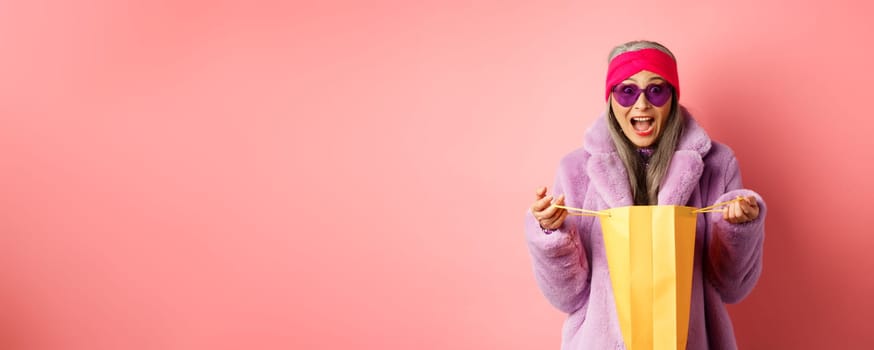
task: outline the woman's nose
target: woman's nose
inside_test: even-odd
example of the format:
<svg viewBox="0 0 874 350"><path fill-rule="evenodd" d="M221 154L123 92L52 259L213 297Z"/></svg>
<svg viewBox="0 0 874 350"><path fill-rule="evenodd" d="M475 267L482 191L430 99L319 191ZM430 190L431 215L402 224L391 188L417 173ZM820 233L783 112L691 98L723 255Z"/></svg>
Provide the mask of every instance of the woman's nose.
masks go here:
<svg viewBox="0 0 874 350"><path fill-rule="evenodd" d="M647 99L646 98L644 93L641 93L635 103L633 107L635 109L645 110L646 109L650 107L651 105Z"/></svg>

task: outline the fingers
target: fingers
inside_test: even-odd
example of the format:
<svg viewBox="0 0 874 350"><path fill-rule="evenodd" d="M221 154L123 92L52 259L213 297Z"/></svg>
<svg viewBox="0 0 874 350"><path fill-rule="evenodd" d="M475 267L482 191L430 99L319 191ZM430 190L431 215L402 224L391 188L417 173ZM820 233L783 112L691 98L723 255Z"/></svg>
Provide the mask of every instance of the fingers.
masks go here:
<svg viewBox="0 0 874 350"><path fill-rule="evenodd" d="M755 211L758 211L758 202L756 197L753 196L749 196L745 198L748 206Z"/></svg>
<svg viewBox="0 0 874 350"><path fill-rule="evenodd" d="M725 219L730 223L735 223L736 219L736 216L734 208L734 203L730 203L725 209L726 210L725 215Z"/></svg>
<svg viewBox="0 0 874 350"><path fill-rule="evenodd" d="M752 212L752 208L751 207L747 201L746 198L743 199L737 202L739 210L739 214L744 217L746 217Z"/></svg>
<svg viewBox="0 0 874 350"><path fill-rule="evenodd" d="M738 213L739 209L736 201L728 204L725 208L723 218L728 222L733 224L737 223L738 219Z"/></svg>
<svg viewBox="0 0 874 350"><path fill-rule="evenodd" d="M738 224L748 222L754 220L758 217L759 211L758 205L755 196L749 196L747 197L739 197L740 200L733 202L727 206L726 210L723 215L723 219L734 224Z"/></svg>
<svg viewBox="0 0 874 350"><path fill-rule="evenodd" d="M547 203L548 207L542 210L540 214L542 218L546 219L549 218L553 218L557 216L556 214L562 211L566 211L566 210L551 205L551 203ZM560 205L564 205L564 195L560 195L554 203Z"/></svg>
<svg viewBox="0 0 874 350"><path fill-rule="evenodd" d="M545 200L545 197L547 189L546 187L540 187L535 191L535 195L536 199L534 204L531 206L532 212L540 211L544 209L551 199L551 198Z"/></svg>
<svg viewBox="0 0 874 350"><path fill-rule="evenodd" d="M536 190L536 199L542 199L545 195L547 191L547 187L540 187L540 188Z"/></svg>
<svg viewBox="0 0 874 350"><path fill-rule="evenodd" d="M734 210L733 215L734 213L734 223L742 223L748 221L749 221L749 219L746 213L744 212L743 207L744 201L737 201L732 204L732 206Z"/></svg>
<svg viewBox="0 0 874 350"><path fill-rule="evenodd" d="M742 208L747 217L749 221L755 220L759 214L759 209L756 197L752 196L747 196L744 204Z"/></svg>
<svg viewBox="0 0 874 350"><path fill-rule="evenodd" d="M536 191L536 195L538 198L532 206L531 209L535 218L539 223L542 228L553 229L560 227L564 220L568 215L567 210L552 206L554 197L545 195L546 188L542 187ZM562 193L554 202L554 204L560 205L564 204L565 197Z"/></svg>
<svg viewBox="0 0 874 350"><path fill-rule="evenodd" d="M555 207L551 207L548 209L554 209L553 215L548 216L544 216L544 220L541 221L541 225L545 228L552 229L556 229L560 227L565 219L569 214L566 209L560 209ZM554 204L563 205L564 203L564 196L562 195Z"/></svg>
<svg viewBox="0 0 874 350"><path fill-rule="evenodd" d="M551 205L553 198L552 196L546 196L540 198L536 200L532 206L532 212L536 214L537 213L543 211L549 207Z"/></svg>
<svg viewBox="0 0 874 350"><path fill-rule="evenodd" d="M558 214L553 218L549 218L544 221L541 226L548 229L556 229L560 227L569 213L565 210Z"/></svg>
<svg viewBox="0 0 874 350"><path fill-rule="evenodd" d="M734 203L735 213L735 223L742 223L748 221L749 221L747 215L743 209L744 201L739 201Z"/></svg>

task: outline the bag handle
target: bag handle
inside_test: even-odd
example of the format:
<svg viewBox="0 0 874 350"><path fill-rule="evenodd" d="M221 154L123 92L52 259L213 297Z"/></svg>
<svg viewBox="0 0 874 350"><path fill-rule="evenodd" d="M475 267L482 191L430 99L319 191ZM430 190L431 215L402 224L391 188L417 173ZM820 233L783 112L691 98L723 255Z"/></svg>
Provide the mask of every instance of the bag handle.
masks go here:
<svg viewBox="0 0 874 350"><path fill-rule="evenodd" d="M610 217L611 215L604 211L596 211L583 209L554 204L552 206L570 211L577 211L581 213L569 213L569 215L574 216L606 216Z"/></svg>
<svg viewBox="0 0 874 350"><path fill-rule="evenodd" d="M568 213L572 216L604 216L611 217L610 213L603 211L597 211L578 208L554 204L552 206L570 211L574 211L579 213ZM721 207L737 202L743 199L743 197L739 196L731 200L722 202L706 207L693 210L692 213L724 212L727 210Z"/></svg>
<svg viewBox="0 0 874 350"><path fill-rule="evenodd" d="M724 212L728 209L724 208L719 208L725 206L726 206L735 202L741 201L744 197L738 196L731 200L722 202L706 207L698 209L691 211L694 213L699 213L720 212Z"/></svg>

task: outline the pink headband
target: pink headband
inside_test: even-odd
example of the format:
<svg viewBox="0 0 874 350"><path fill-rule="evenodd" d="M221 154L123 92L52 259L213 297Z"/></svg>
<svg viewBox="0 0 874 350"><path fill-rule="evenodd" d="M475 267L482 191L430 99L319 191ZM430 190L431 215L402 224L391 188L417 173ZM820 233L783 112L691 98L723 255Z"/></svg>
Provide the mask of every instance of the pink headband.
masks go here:
<svg viewBox="0 0 874 350"><path fill-rule="evenodd" d="M605 99L609 99L610 93L613 87L638 72L645 70L652 72L659 75L672 85L679 100L680 90L676 62L671 56L657 49L650 48L634 51L626 52L617 56L610 62L607 75Z"/></svg>

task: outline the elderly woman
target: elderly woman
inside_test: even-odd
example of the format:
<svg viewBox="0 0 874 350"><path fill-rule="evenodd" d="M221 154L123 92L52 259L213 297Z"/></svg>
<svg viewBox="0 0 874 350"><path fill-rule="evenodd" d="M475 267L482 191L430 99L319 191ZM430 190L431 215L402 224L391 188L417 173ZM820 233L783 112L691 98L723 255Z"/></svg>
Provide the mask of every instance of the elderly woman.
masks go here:
<svg viewBox="0 0 874 350"><path fill-rule="evenodd" d="M600 223L596 217L569 216L567 210L551 204L598 210L634 205L674 205L702 207L740 197L722 212L700 215L697 224L687 349L733 349L737 347L731 322L724 303L738 303L753 289L761 272L766 206L757 193L743 188L737 161L730 147L713 141L679 103L680 89L675 58L667 48L655 42L635 41L615 47L610 54L605 93L607 110L586 133L583 146L565 156L560 163L551 195L545 187L536 190L536 199L526 216L526 236L538 285L551 304L568 315L562 330L562 349L624 349L609 273Z"/></svg>

